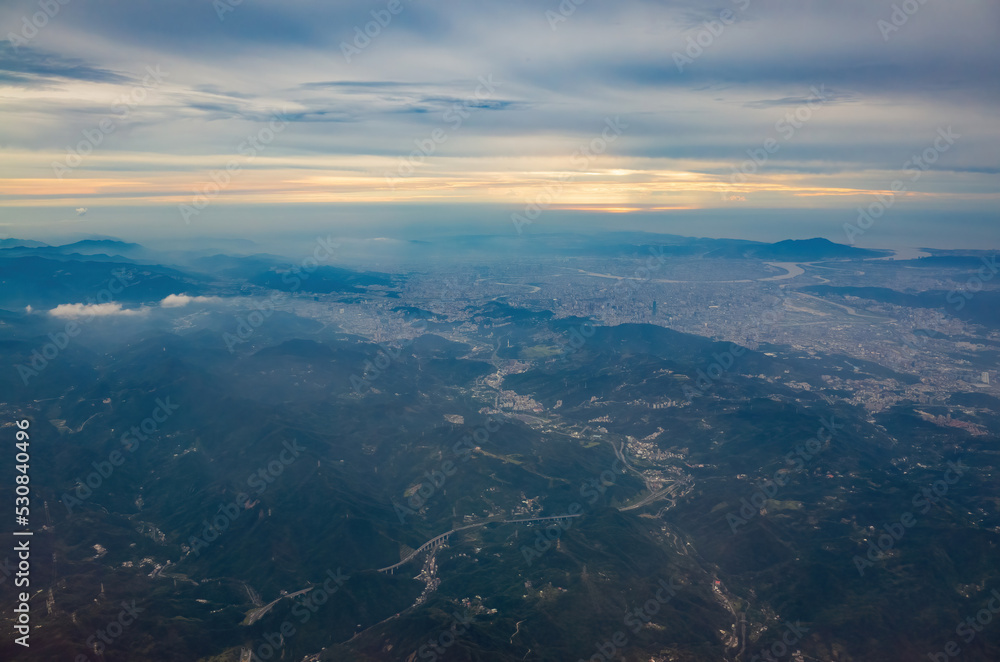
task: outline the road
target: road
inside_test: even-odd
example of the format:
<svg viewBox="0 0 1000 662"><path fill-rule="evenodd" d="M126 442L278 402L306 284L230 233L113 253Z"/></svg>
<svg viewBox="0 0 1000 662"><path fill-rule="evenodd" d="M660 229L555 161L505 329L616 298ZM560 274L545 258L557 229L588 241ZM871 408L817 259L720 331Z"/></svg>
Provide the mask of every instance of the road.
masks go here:
<svg viewBox="0 0 1000 662"><path fill-rule="evenodd" d="M244 621L243 625L251 625L259 620L265 615L280 601L287 598L290 599L301 594L311 591L315 587L308 587L295 592L282 595L268 604L250 611Z"/></svg>
<svg viewBox="0 0 1000 662"><path fill-rule="evenodd" d="M632 505L619 508L619 510L623 512L635 509L644 506L651 502L668 495L672 495L673 491L688 484L686 481L680 481L672 484L669 486L657 492L651 493L639 501Z"/></svg>
<svg viewBox="0 0 1000 662"><path fill-rule="evenodd" d="M420 553L439 544L456 532L473 528L484 526L492 522L503 523L522 523L543 521L560 520L570 518L580 517L582 513L553 516L548 516L519 519L511 519L493 518L469 525L458 527L434 537L424 543L397 563L387 567L378 569L379 572L389 572L407 563Z"/></svg>

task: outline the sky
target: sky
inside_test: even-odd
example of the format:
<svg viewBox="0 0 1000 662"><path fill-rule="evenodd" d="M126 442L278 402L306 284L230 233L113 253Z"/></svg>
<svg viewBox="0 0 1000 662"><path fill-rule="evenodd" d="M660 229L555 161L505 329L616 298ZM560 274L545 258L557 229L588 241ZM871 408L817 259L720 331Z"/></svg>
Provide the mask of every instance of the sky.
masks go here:
<svg viewBox="0 0 1000 662"><path fill-rule="evenodd" d="M918 241L952 247L982 247L999 233L1000 171L1000 4L993 0L683 1L532 0L317 2L298 0L4 0L0 19L0 236L40 237L73 232L184 238L207 234L255 235L340 226L345 232L436 229L475 233L515 233L587 228L634 229L706 236L823 236L846 243ZM868 232L853 236L843 226L868 223Z"/></svg>

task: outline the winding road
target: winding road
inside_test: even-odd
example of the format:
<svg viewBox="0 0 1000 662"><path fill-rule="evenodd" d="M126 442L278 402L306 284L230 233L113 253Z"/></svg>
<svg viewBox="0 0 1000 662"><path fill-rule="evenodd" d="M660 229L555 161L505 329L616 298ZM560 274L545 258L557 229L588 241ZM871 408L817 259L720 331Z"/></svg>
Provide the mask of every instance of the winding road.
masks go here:
<svg viewBox="0 0 1000 662"><path fill-rule="evenodd" d="M391 572L395 569L407 563L422 552L440 545L456 532L473 528L481 527L493 522L502 523L522 523L558 520L580 517L582 513L570 514L520 519L508 519L496 518L456 528L434 537L424 543L396 564L378 569L378 572Z"/></svg>

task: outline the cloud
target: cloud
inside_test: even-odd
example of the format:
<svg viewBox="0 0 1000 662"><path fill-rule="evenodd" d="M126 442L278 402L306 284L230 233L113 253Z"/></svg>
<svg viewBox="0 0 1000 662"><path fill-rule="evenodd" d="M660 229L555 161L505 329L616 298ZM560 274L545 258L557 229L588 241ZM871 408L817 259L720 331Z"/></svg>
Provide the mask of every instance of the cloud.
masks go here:
<svg viewBox="0 0 1000 662"><path fill-rule="evenodd" d="M121 304L117 303L85 304L75 303L77 304L62 304L49 311L49 315L59 318L72 319L83 317L140 316L147 314L148 310L144 308L136 309L123 309Z"/></svg>
<svg viewBox="0 0 1000 662"><path fill-rule="evenodd" d="M184 294L171 294L162 300L160 304L162 308L177 308L186 306L191 303L210 303L221 300L219 297L191 296Z"/></svg>
<svg viewBox="0 0 1000 662"><path fill-rule="evenodd" d="M84 207L80 207L75 210L78 215L80 216L84 216L88 212L88 208Z"/></svg>
<svg viewBox="0 0 1000 662"><path fill-rule="evenodd" d="M105 68L93 66L78 58L69 57L25 46L17 49L5 41L0 43L0 81L25 86L35 86L49 83L53 79L58 79L99 83L116 83L123 84L131 81L128 77Z"/></svg>
<svg viewBox="0 0 1000 662"><path fill-rule="evenodd" d="M294 0L234 3L222 18L206 0L109 0L52 25L17 53L0 43L0 83L10 82L0 103L6 169L0 179L8 200L38 207L99 207L102 224L129 203L156 210L190 202L211 181L207 173L236 159L240 166L223 194L229 204L295 204L300 215L313 203L413 203L419 219L439 217L443 206L529 200L559 173L578 172L571 155L602 132L606 118L622 117L629 130L564 189L560 204L632 207L715 206L732 170L769 139L782 139L752 182L760 190L739 192L731 202L794 208L809 203L853 210L858 196L894 181L907 158L925 150L938 128L951 126L964 137L921 180L919 194L945 193L940 204L976 206L984 216L994 214L1000 133L994 111L1000 92L1000 43L995 39L1000 3L926 3L886 40L877 23L891 17L899 0L844 0L836 2L645 0L582 4L554 25L546 16L574 3L530 0L408 2L349 63L340 53L385 5ZM775 126L812 99L812 87L826 90L824 103L786 140ZM77 176L54 182L50 162L67 160L67 149L90 153ZM170 79L146 98L140 85L146 67L163 65ZM287 123L264 150L254 146L279 110ZM705 27L727 7L737 18L722 31ZM274 212L248 207L256 225L269 224ZM483 76L497 82L497 91L475 96ZM0 18L17 25L21 14L0 8ZM114 135L101 133L101 122L113 121ZM673 55L695 55L683 68Z"/></svg>
<svg viewBox="0 0 1000 662"><path fill-rule="evenodd" d="M793 96L776 99L765 99L743 103L746 108L763 109L784 106L799 106L803 104L815 103L818 99L824 104L848 103L857 102L860 98L851 92L837 92L825 89L825 85L821 85L819 88L813 87L811 96Z"/></svg>

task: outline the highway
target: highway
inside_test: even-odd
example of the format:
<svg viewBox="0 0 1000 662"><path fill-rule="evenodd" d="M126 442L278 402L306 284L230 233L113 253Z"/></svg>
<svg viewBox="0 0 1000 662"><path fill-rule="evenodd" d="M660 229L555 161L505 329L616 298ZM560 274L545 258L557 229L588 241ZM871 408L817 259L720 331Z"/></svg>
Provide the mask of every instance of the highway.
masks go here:
<svg viewBox="0 0 1000 662"><path fill-rule="evenodd" d="M689 484L687 480L681 480L681 481L673 483L657 492L651 493L638 502L629 506L620 507L619 510L623 512L635 509L668 495L672 495L676 490Z"/></svg>
<svg viewBox="0 0 1000 662"><path fill-rule="evenodd" d="M459 531L480 527L493 522L502 523L523 523L544 521L561 520L570 518L581 517L580 513L576 514L571 514L520 519L490 519L480 522L460 527L455 528L432 538L424 543L397 563L387 567L378 569L379 572L391 572L395 569L407 563L420 553L428 549L438 546L448 539L451 535Z"/></svg>

